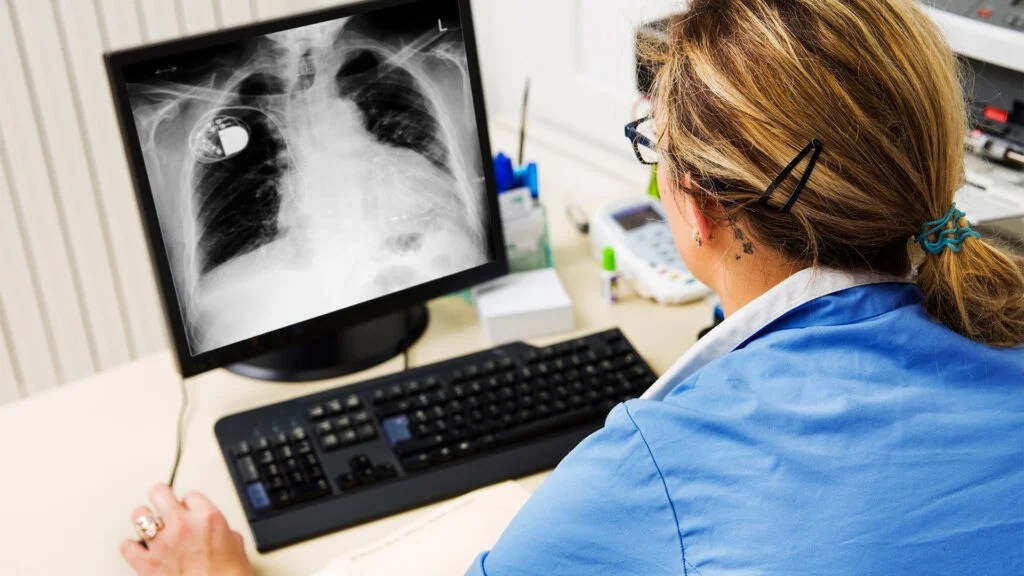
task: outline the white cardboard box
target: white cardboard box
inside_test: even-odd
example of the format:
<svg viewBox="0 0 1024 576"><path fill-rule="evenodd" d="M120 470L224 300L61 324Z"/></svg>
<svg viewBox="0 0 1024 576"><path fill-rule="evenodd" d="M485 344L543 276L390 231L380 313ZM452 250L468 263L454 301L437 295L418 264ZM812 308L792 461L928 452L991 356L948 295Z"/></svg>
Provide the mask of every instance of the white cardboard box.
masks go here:
<svg viewBox="0 0 1024 576"><path fill-rule="evenodd" d="M571 301L556 271L549 268L509 275L474 289L474 298L481 323L492 345L574 331L575 323Z"/></svg>

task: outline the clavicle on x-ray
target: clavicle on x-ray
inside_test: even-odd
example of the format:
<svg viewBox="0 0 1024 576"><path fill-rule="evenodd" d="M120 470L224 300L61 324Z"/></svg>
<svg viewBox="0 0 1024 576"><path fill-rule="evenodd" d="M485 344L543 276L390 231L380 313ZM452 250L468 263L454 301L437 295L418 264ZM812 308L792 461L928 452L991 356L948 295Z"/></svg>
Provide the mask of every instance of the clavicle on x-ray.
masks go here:
<svg viewBox="0 0 1024 576"><path fill-rule="evenodd" d="M429 14L395 20L360 16L286 31L167 59L154 68L128 70L129 90L161 227L193 354L198 354L489 262L486 192L463 38L459 29L447 29L442 19Z"/></svg>

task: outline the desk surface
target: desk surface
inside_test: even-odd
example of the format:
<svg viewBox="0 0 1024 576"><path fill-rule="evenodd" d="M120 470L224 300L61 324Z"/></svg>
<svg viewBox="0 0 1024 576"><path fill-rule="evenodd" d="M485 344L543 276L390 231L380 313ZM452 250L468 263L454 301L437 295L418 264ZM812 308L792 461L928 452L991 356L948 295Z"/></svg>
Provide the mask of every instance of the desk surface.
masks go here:
<svg viewBox="0 0 1024 576"><path fill-rule="evenodd" d="M173 456L175 420L179 404L178 377L169 351L0 409L0 573L20 575L84 574L131 574L117 553L117 544L133 533L127 515L134 506L146 502L146 490L152 483L166 479ZM600 298L597 264L589 256L586 238L578 234L563 217L567 201L592 207L604 198L647 189L643 171L598 169L560 152L559 147L534 143L529 154L542 165L542 182L557 268L572 298L580 335L619 326L656 371L662 372L695 341L696 332L709 321L709 312L703 304L664 309L631 296L617 306L607 306ZM207 494L223 511L230 524L243 534L258 574L310 574L341 553L372 542L392 532L426 509L416 510L263 555L256 555L241 507L214 439L213 425L221 416L402 370L399 358L349 378L304 385L287 385L253 381L219 370L188 380L191 399L177 492L197 490ZM415 367L489 347L472 306L454 297L430 303L431 321L425 337L411 350L410 359ZM493 133L497 144L508 150L514 147L514 131L499 128ZM522 480L527 489L536 489L544 474ZM557 341L573 337L567 333L546 341Z"/></svg>

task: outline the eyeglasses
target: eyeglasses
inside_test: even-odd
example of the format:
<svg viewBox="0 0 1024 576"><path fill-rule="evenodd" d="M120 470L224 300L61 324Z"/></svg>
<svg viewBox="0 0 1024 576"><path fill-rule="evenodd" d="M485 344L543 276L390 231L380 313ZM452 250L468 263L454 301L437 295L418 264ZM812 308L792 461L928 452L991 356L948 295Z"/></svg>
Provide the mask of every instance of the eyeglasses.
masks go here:
<svg viewBox="0 0 1024 576"><path fill-rule="evenodd" d="M625 127L625 135L631 142L637 159L644 165L655 165L659 163L660 157L655 145L656 135L656 126L652 117L648 117L628 123Z"/></svg>
<svg viewBox="0 0 1024 576"><path fill-rule="evenodd" d="M809 155L810 159L800 179L798 184L783 206L777 210L783 213L789 212L795 204L806 187L824 148L824 144L815 138L803 149L769 186L757 202L766 207L770 207L771 196ZM625 127L625 135L631 142L637 159L644 165L657 165L660 160L660 154L655 145L656 129L653 117L648 117L628 123ZM725 187L723 182L713 179L707 182L706 188L713 191L723 191Z"/></svg>

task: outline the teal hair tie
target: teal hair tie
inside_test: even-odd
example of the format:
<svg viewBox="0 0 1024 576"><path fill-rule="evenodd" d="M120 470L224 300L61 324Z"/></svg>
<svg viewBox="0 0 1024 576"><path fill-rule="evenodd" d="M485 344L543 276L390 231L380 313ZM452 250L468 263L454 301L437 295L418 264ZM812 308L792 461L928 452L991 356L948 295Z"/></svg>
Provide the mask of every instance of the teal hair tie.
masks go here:
<svg viewBox="0 0 1024 576"><path fill-rule="evenodd" d="M947 248L955 253L959 253L965 240L972 237L981 239L981 235L968 226L960 226L959 222L967 215L960 211L954 203L949 211L943 218L929 222L923 225L921 234L914 238L928 254L939 255ZM929 240L933 235L937 235L936 240ZM949 227L952 222L953 226Z"/></svg>

